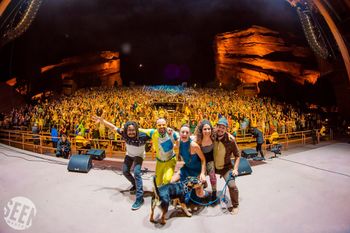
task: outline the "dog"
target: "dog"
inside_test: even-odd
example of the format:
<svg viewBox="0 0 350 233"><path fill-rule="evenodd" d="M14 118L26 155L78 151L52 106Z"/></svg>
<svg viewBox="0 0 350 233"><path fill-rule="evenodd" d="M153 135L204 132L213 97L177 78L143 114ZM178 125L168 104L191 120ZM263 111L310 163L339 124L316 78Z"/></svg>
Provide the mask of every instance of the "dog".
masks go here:
<svg viewBox="0 0 350 233"><path fill-rule="evenodd" d="M175 207L179 204L187 216L191 217L192 215L187 208L187 206L185 203L185 195L193 189L199 188L202 184L200 180L196 177L188 177L185 181L167 184L159 187L157 187L156 183L156 179L154 175L153 179L154 189L154 195L152 198L151 206L150 221L151 222L155 223L154 216L154 210L156 206L160 206L162 211L161 222L162 226L166 224L165 216L168 211L169 206L172 200Z"/></svg>

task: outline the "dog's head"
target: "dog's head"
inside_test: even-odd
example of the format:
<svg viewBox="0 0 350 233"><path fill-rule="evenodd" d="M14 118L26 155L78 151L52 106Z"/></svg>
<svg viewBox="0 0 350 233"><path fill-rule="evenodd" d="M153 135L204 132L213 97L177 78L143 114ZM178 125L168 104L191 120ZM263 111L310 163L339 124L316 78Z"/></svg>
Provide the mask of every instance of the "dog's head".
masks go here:
<svg viewBox="0 0 350 233"><path fill-rule="evenodd" d="M189 189L194 189L198 188L204 184L196 177L189 176L191 177L187 177L184 183Z"/></svg>

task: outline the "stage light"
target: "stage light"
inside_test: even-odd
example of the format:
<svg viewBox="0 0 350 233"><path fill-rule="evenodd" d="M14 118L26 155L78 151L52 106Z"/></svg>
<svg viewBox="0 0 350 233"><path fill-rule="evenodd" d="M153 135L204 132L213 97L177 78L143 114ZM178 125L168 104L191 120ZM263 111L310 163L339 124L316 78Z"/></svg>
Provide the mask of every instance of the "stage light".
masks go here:
<svg viewBox="0 0 350 233"><path fill-rule="evenodd" d="M124 43L121 45L121 49L122 53L127 54L129 54L131 51L132 47L130 43Z"/></svg>

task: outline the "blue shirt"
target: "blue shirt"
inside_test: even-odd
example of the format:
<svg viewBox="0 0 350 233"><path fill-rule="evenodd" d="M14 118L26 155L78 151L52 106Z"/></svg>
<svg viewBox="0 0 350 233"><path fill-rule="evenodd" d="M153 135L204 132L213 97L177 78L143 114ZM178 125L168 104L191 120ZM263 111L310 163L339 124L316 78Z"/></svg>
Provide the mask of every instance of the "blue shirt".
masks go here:
<svg viewBox="0 0 350 233"><path fill-rule="evenodd" d="M51 131L52 141L54 142L58 142L59 138L58 137L58 132L56 128L52 128Z"/></svg>
<svg viewBox="0 0 350 233"><path fill-rule="evenodd" d="M185 166L190 169L196 171L201 171L201 161L197 153L193 154L190 153L190 151L191 139L186 142L182 142L180 139L180 145L179 152L185 163L184 167Z"/></svg>

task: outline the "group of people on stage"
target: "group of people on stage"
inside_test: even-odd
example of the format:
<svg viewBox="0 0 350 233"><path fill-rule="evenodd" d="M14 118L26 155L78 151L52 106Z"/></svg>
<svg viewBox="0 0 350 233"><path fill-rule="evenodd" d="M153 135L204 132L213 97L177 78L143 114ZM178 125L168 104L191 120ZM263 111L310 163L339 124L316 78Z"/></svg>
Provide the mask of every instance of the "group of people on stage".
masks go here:
<svg viewBox="0 0 350 233"><path fill-rule="evenodd" d="M136 191L136 199L132 206L132 210L139 209L144 202L141 172L141 168L145 155L145 146L147 141L151 139L156 155L156 167L155 171L157 187L172 182L184 181L187 177L192 176L198 177L201 182L205 183L208 174L212 189L211 200L217 200L217 182L216 173L224 178L228 185L229 192L233 208L231 214L238 214L239 196L238 189L236 185L235 178L238 174L238 168L240 160L240 153L234 137L227 132L228 128L228 123L225 117L220 118L216 125L215 130L209 120L204 120L197 126L194 137L190 137L190 128L188 124L184 124L177 133L167 126L167 122L163 117L156 120L156 129L141 129L135 121L128 121L121 129L101 117L94 116L93 119L120 134L126 143L126 154L123 166L123 174L132 184L130 191ZM176 174L175 169L177 161L177 157L174 150L177 145L179 149L179 155L185 163ZM196 189L195 193L198 198L206 198L207 194L203 189ZM129 171L134 163L134 177ZM231 161L232 156L236 157L233 165Z"/></svg>

